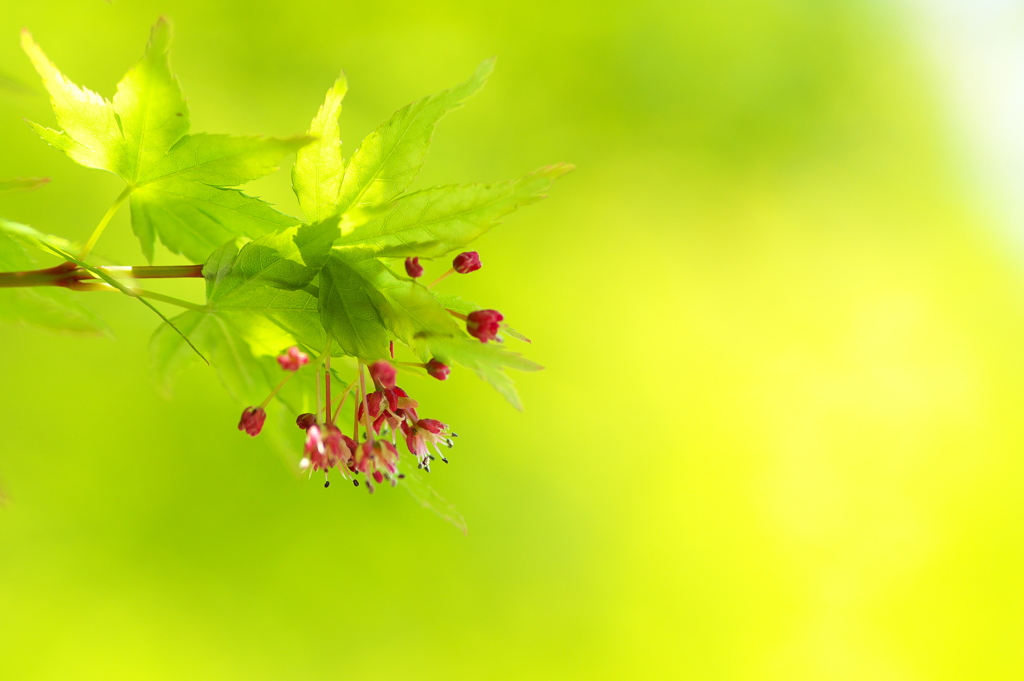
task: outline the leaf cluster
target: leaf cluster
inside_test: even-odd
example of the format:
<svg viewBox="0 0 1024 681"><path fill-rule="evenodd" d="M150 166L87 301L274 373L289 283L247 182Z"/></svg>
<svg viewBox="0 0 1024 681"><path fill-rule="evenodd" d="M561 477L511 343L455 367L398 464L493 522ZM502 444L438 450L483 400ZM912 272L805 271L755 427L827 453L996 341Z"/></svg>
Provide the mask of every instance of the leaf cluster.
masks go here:
<svg viewBox="0 0 1024 681"><path fill-rule="evenodd" d="M87 268L104 282L149 304L135 288L108 277L85 259L119 205L127 202L143 255L152 262L157 239L172 252L203 265L206 299L159 328L153 339L154 358L165 387L189 360L191 343L206 351L232 392L248 393L247 383L265 383L264 358L295 344L316 355L325 351L369 361L386 357L395 343L405 345L423 363L433 358L467 367L495 386L513 405L520 406L505 369L534 370L539 366L500 345L479 343L451 313L477 309L451 296L440 296L394 266L407 256L434 260L464 249L514 210L542 199L554 180L572 169L565 163L541 168L513 181L409 189L425 161L436 124L482 88L493 70L493 60L484 61L466 82L403 107L364 139L348 159L343 156L338 123L347 86L343 75L333 84L305 134L282 138L192 133L186 100L169 64L170 25L162 18L153 28L145 55L120 81L111 100L72 82L53 64L26 31L21 40L51 99L57 127L28 123L47 142L81 165L117 174L126 186L83 249L46 235L25 236L26 227L0 222L0 268L23 269L31 265L25 243ZM60 328L101 333L106 328L65 290L25 290L0 299L0 315ZM291 176L302 217L292 217L242 190L242 185L273 172L290 153L296 154ZM0 183L0 190L32 187L33 180Z"/></svg>

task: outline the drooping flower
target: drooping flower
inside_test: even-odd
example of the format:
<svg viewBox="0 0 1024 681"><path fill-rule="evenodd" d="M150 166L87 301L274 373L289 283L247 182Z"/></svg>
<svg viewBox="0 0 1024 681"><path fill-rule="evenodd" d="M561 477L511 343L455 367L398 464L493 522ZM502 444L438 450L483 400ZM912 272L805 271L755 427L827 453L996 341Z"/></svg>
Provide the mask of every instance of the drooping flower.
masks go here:
<svg viewBox="0 0 1024 681"><path fill-rule="evenodd" d="M403 423L402 428L409 451L417 458L418 466L429 472L430 461L434 458L428 449L427 444L432 445L441 459L446 463L449 462L441 450L439 444L444 444L448 449L454 445L451 439L453 434L449 432L447 424L434 419L419 419L411 424Z"/></svg>
<svg viewBox="0 0 1024 681"><path fill-rule="evenodd" d="M478 252L474 251L460 253L453 260L453 269L460 274L466 274L478 270L482 267Z"/></svg>
<svg viewBox="0 0 1024 681"><path fill-rule="evenodd" d="M300 429L305 430L316 423L316 416L311 413L302 413L296 419L296 424Z"/></svg>
<svg viewBox="0 0 1024 681"><path fill-rule="evenodd" d="M394 483L398 470L398 451L394 444L386 440L378 439L372 442L368 440L361 443L357 449L355 457L355 470L365 474L368 478L366 482L368 489L372 493L374 488L369 479L370 477L378 483L382 483L386 476Z"/></svg>
<svg viewBox="0 0 1024 681"><path fill-rule="evenodd" d="M327 468L326 453L320 427L315 423L306 430L306 437L304 445L304 456L299 465L302 470L310 467L314 470L324 469Z"/></svg>
<svg viewBox="0 0 1024 681"><path fill-rule="evenodd" d="M370 375L375 385L378 389L391 388L395 387L396 374L396 369L388 362L384 360L380 360L370 365L369 370Z"/></svg>
<svg viewBox="0 0 1024 681"><path fill-rule="evenodd" d="M287 352L277 357L277 360L282 369L288 371L296 371L309 362L309 357L295 346L287 349Z"/></svg>
<svg viewBox="0 0 1024 681"><path fill-rule="evenodd" d="M434 378L442 381L447 379L450 372L450 367L442 363L436 359L431 359L426 365L426 370L429 375Z"/></svg>
<svg viewBox="0 0 1024 681"><path fill-rule="evenodd" d="M243 430L249 435L254 437L260 433L264 424L266 417L266 413L264 409L260 407L248 407L243 411L238 426L238 430Z"/></svg>
<svg viewBox="0 0 1024 681"><path fill-rule="evenodd" d="M466 317L468 333L483 342L494 340L500 327L500 322L505 318L499 311L489 310L479 310L471 313Z"/></svg>
<svg viewBox="0 0 1024 681"><path fill-rule="evenodd" d="M424 274L424 267L419 263L419 257L407 257L405 261L405 269L409 277L416 279Z"/></svg>

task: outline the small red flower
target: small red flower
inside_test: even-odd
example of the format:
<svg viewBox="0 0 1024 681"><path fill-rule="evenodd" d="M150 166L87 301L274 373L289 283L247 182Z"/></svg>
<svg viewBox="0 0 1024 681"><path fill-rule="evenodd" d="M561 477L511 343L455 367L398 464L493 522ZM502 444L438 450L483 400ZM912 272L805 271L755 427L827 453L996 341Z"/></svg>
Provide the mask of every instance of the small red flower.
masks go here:
<svg viewBox="0 0 1024 681"><path fill-rule="evenodd" d="M450 373L450 368L436 359L431 359L426 366L427 373L432 377L438 380L446 380Z"/></svg>
<svg viewBox="0 0 1024 681"><path fill-rule="evenodd" d="M434 419L419 419L412 425L403 422L402 428L405 435L408 449L417 459L418 466L428 471L430 462L434 457L429 452L427 445L432 445L442 460L447 463L447 459L441 451L439 444L443 444L450 449L453 445L450 433L446 424Z"/></svg>
<svg viewBox="0 0 1024 681"><path fill-rule="evenodd" d="M313 425L316 424L316 416L311 413L303 413L298 416L296 420L297 425L301 430L306 430Z"/></svg>
<svg viewBox="0 0 1024 681"><path fill-rule="evenodd" d="M369 479L370 477L378 483L382 483L385 477L391 478L394 485L398 469L398 451L394 444L386 440L377 439L373 442L365 441L358 446L354 459L354 470L363 473L367 476L366 484L371 494L374 488Z"/></svg>
<svg viewBox="0 0 1024 681"><path fill-rule="evenodd" d="M323 441L324 441L328 467L333 467L339 464L343 464L347 467L357 447L357 445L355 441L341 433L340 429L333 425L326 427L327 434Z"/></svg>
<svg viewBox="0 0 1024 681"><path fill-rule="evenodd" d="M370 365L369 369L370 375L375 385L378 389L391 388L395 387L396 374L396 370L388 361L380 360Z"/></svg>
<svg viewBox="0 0 1024 681"><path fill-rule="evenodd" d="M301 352L297 347L293 346L284 354L277 357L277 360L283 370L290 371L296 371L309 362L309 356Z"/></svg>
<svg viewBox="0 0 1024 681"><path fill-rule="evenodd" d="M308 428L304 447L304 457L299 463L300 468L305 469L311 466L315 470L327 468L326 453L321 431L318 425L314 424Z"/></svg>
<svg viewBox="0 0 1024 681"><path fill-rule="evenodd" d="M243 412L238 427L239 430L243 430L251 436L255 436L260 433L266 418L266 413L263 408L255 407L248 407Z"/></svg>
<svg viewBox="0 0 1024 681"><path fill-rule="evenodd" d="M423 275L424 269L422 265L420 265L418 257L407 257L405 261L405 270L410 277L415 279Z"/></svg>
<svg viewBox="0 0 1024 681"><path fill-rule="evenodd" d="M482 342L486 342L495 339L500 326L500 322L504 319L503 315L499 312L495 310L478 310L467 315L467 330L469 334L477 338Z"/></svg>
<svg viewBox="0 0 1024 681"><path fill-rule="evenodd" d="M460 253L453 259L453 269L460 274L466 274L477 270L482 267L478 252L474 251Z"/></svg>

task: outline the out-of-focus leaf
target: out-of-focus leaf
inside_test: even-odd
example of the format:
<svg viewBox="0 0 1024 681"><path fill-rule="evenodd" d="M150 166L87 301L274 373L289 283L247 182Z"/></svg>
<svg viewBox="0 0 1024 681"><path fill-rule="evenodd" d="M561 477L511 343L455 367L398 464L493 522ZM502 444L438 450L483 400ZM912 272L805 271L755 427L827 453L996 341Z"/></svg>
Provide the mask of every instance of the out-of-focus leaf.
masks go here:
<svg viewBox="0 0 1024 681"><path fill-rule="evenodd" d="M428 484L423 479L419 471L409 467L401 484L419 505L433 512L456 527L464 536L469 532L464 519L452 503L446 500Z"/></svg>
<svg viewBox="0 0 1024 681"><path fill-rule="evenodd" d="M14 179L0 180L0 192L25 191L38 189L49 182L49 178L12 178Z"/></svg>
<svg viewBox="0 0 1024 681"><path fill-rule="evenodd" d="M265 367L251 352L246 341L237 329L211 311L194 311L190 310L172 319L177 328L208 354L220 380L233 398L242 404L256 404L266 395L269 378L266 374ZM160 325L151 339L151 356L159 387L165 396L170 396L173 382L183 369L194 360L194 355L179 335L173 333L167 325Z"/></svg>
<svg viewBox="0 0 1024 681"><path fill-rule="evenodd" d="M457 363L474 371L482 379L491 384L510 404L522 411L522 404L511 380L504 370L536 371L544 368L517 353L510 351L495 343L483 343L464 335L460 337L449 337L435 336L427 339L427 345L432 355L445 364Z"/></svg>

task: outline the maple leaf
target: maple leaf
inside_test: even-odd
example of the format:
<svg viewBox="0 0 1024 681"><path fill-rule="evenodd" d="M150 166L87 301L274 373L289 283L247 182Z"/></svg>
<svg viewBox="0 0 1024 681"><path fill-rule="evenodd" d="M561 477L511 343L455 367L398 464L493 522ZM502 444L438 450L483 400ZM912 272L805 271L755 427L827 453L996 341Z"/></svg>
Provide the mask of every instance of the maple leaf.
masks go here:
<svg viewBox="0 0 1024 681"><path fill-rule="evenodd" d="M283 157L313 141L304 136L283 139L189 133L189 112L178 82L170 71L168 59L170 25L162 18L154 26L144 57L119 81L112 101L70 81L46 56L27 31L22 32L22 44L48 91L60 131L28 122L43 139L81 165L117 173L128 185L111 210L130 198L132 225L147 259L152 260L156 236L169 250L201 263L222 243L237 236L256 237L300 222L234 187L272 173Z"/></svg>

